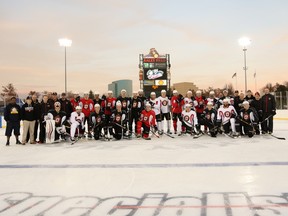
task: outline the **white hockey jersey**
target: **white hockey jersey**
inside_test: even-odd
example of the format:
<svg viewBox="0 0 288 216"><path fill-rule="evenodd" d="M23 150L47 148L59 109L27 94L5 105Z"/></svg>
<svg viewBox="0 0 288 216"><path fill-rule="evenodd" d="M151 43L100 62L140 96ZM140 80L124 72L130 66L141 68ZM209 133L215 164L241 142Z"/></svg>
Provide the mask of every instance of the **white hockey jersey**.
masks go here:
<svg viewBox="0 0 288 216"><path fill-rule="evenodd" d="M218 121L227 122L231 119L232 114L235 114L233 115L237 116L237 113L234 107L230 105L226 109L222 104L218 110L217 117L217 119Z"/></svg>
<svg viewBox="0 0 288 216"><path fill-rule="evenodd" d="M72 124L78 122L80 124L84 125L84 120L85 118L84 113L80 112L82 113L79 114L75 111L71 113L70 121Z"/></svg>
<svg viewBox="0 0 288 216"><path fill-rule="evenodd" d="M150 100L148 101L152 102L151 109L152 107L152 109L155 113L155 115L159 115L160 113L161 106L161 102L160 102L159 98L155 98L153 101L150 97Z"/></svg>
<svg viewBox="0 0 288 216"><path fill-rule="evenodd" d="M157 97L159 98L161 104L160 109L161 109L161 113L168 113L170 112L171 102L168 97L163 98L162 96Z"/></svg>
<svg viewBox="0 0 288 216"><path fill-rule="evenodd" d="M195 101L193 99L186 97L184 99L184 105L183 109L185 109L185 104L190 104L194 110L195 105Z"/></svg>
<svg viewBox="0 0 288 216"><path fill-rule="evenodd" d="M198 124L198 121L196 112L194 110L188 111L190 112L187 112L184 110L181 115L182 115L183 122L188 126L191 127L193 127Z"/></svg>

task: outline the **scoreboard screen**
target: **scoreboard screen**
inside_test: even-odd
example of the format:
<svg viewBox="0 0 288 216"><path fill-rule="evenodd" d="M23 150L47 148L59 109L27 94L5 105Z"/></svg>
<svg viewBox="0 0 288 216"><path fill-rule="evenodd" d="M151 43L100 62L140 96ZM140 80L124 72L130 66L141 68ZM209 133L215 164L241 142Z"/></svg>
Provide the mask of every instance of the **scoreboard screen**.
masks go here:
<svg viewBox="0 0 288 216"><path fill-rule="evenodd" d="M155 68L153 69L144 69L144 80L157 80L161 79L159 80L167 79L167 71L165 67L165 69L161 69Z"/></svg>

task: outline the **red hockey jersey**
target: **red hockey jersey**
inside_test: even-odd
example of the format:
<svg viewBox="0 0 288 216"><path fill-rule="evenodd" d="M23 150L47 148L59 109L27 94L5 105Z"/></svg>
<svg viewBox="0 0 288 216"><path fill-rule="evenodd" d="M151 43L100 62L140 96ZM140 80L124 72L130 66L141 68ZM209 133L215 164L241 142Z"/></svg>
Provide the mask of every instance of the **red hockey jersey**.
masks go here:
<svg viewBox="0 0 288 216"><path fill-rule="evenodd" d="M184 100L178 96L173 96L171 99L172 113L181 113L182 111L182 107L184 104Z"/></svg>
<svg viewBox="0 0 288 216"><path fill-rule="evenodd" d="M107 97L106 99L102 101L102 107L104 110L104 114L107 115L112 115L112 112L115 107L116 100L117 99L113 97L111 98Z"/></svg>
<svg viewBox="0 0 288 216"><path fill-rule="evenodd" d="M85 117L89 117L91 112L92 112L94 107L94 103L92 99L88 99L82 98L80 101L79 105L82 109L83 114L84 112Z"/></svg>
<svg viewBox="0 0 288 216"><path fill-rule="evenodd" d="M155 112L152 110L148 111L144 110L141 113L141 115L139 121L143 122L147 127L154 126L156 125L156 121Z"/></svg>
<svg viewBox="0 0 288 216"><path fill-rule="evenodd" d="M71 100L72 107L74 112L75 111L77 106L79 106L80 101L77 102L74 98L72 99Z"/></svg>

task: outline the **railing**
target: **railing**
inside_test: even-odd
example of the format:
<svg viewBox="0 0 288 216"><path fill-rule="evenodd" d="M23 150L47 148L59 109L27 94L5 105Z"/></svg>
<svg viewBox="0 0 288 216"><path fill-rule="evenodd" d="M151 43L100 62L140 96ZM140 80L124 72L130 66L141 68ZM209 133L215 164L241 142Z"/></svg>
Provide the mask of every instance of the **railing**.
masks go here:
<svg viewBox="0 0 288 216"><path fill-rule="evenodd" d="M276 108L279 109L288 109L288 91L284 92L274 92L274 94L276 102Z"/></svg>

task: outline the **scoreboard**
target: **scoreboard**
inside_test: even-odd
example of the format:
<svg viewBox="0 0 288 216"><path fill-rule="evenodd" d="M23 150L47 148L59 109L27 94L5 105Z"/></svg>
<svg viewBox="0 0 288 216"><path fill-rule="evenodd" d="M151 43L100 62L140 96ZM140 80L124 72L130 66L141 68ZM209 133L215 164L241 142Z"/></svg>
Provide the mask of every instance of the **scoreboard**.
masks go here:
<svg viewBox="0 0 288 216"><path fill-rule="evenodd" d="M160 93L164 88L168 93L170 89L170 58L168 54L164 55L159 55L157 51L155 50L157 52L157 56L153 55L151 55L151 48L149 54L145 56L142 54L140 54L139 59L140 61L139 66L140 70L139 72L140 88L142 88L146 96L149 96L151 92L155 92L157 96L160 96Z"/></svg>

